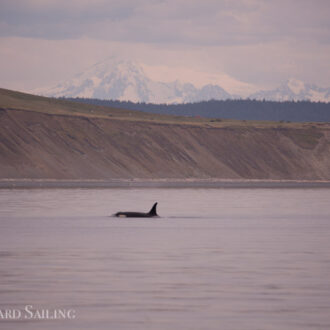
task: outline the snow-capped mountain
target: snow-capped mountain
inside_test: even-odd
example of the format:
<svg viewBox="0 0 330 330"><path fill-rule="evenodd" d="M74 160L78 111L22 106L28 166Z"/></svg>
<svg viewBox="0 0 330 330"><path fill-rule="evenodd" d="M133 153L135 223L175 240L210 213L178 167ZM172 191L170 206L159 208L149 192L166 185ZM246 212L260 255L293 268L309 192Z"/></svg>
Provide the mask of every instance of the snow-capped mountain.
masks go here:
<svg viewBox="0 0 330 330"><path fill-rule="evenodd" d="M155 81L148 78L144 71L142 66L138 63L129 61L121 61L112 58L96 64L88 70L77 75L75 77L52 88L39 90L34 92L47 96L60 97L60 96L71 97L82 97L87 98L110 99L137 102L164 103L172 103L193 102L214 99L228 99L232 96L219 86L210 84L197 89L192 83L183 83L177 80L173 82L167 83Z"/></svg>
<svg viewBox="0 0 330 330"><path fill-rule="evenodd" d="M142 65L136 62L120 60L114 58L110 58L96 64L87 70L79 74L67 81L63 82L52 88L45 88L32 91L41 95L57 97L76 97L106 99L137 102L156 103L183 103L213 100L236 99L241 96L231 94L218 85L212 84L208 84L199 88L195 87L192 83L185 83L178 80L171 82L162 82L151 79L145 72ZM277 88L272 90L262 90L250 95L250 99L282 101L293 100L304 100L330 102L330 88L323 88L294 79L290 79Z"/></svg>
<svg viewBox="0 0 330 330"><path fill-rule="evenodd" d="M295 79L290 79L284 83L277 88L272 90L260 91L249 96L252 99L256 99L260 100L265 99L265 100L284 101L300 101L305 100L326 102L330 102L330 88L322 88L315 85L305 83L299 80Z"/></svg>

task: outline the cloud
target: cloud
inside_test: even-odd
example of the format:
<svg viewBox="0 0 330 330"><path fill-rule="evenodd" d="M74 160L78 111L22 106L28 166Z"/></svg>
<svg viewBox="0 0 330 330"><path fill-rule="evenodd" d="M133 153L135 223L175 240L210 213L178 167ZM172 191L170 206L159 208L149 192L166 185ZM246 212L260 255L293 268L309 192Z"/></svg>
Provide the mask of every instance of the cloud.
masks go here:
<svg viewBox="0 0 330 330"><path fill-rule="evenodd" d="M326 0L234 0L92 0L0 0L0 82L3 86L30 89L56 83L113 54L138 60L149 65L184 73L189 76L187 68L199 73L204 72L203 81L213 73L213 81L228 76L237 81L258 85L262 88L273 87L292 76L308 82L329 86L330 69L328 64L330 51L330 2Z"/></svg>
<svg viewBox="0 0 330 330"><path fill-rule="evenodd" d="M285 38L302 39L310 38L322 42L328 42L330 26L328 15L330 7L329 1L318 0L314 3L306 0L277 1L255 0L218 1L214 0L164 0L119 0L96 0L92 1L82 0L24 0L2 0L0 13L1 31L1 36L17 36L48 39L78 39L84 37L104 40L163 44L182 44L217 46L222 45L267 43Z"/></svg>
<svg viewBox="0 0 330 330"><path fill-rule="evenodd" d="M90 29L100 24L115 22L120 22L131 16L139 2L138 0L134 2L135 6L128 0L115 1L95 0L93 2L85 0L70 0L66 1L60 0L25 0L24 2L19 0L3 0L0 4L0 21L2 25L1 36L16 36L49 39L77 39L89 34Z"/></svg>

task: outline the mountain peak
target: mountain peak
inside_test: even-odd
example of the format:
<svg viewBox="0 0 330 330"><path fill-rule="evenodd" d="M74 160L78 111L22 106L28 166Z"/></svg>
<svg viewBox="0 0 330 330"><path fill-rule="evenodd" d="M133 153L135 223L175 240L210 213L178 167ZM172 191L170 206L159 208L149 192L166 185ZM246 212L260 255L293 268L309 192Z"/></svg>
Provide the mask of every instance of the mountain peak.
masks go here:
<svg viewBox="0 0 330 330"><path fill-rule="evenodd" d="M40 91L42 95L57 97L63 96L68 97L76 97L108 99L137 102L164 103L170 103L193 102L212 99L227 99L232 97L221 86L207 85L199 89L190 83L184 83L178 80L168 83L160 82L152 80L146 75L141 64L137 62L125 60L119 60L113 56L103 61L97 63L85 71L78 74L68 81L59 84L53 88Z"/></svg>
<svg viewBox="0 0 330 330"><path fill-rule="evenodd" d="M287 79L286 85L294 94L298 95L305 90L305 86L304 82L301 81L297 79L291 78L288 81Z"/></svg>
<svg viewBox="0 0 330 330"><path fill-rule="evenodd" d="M252 99L262 100L263 99L277 101L301 101L306 100L313 101L330 102L330 88L323 88L315 86L316 85L307 84L300 80L293 78L291 78L277 88L270 90L263 90L253 94L249 97Z"/></svg>

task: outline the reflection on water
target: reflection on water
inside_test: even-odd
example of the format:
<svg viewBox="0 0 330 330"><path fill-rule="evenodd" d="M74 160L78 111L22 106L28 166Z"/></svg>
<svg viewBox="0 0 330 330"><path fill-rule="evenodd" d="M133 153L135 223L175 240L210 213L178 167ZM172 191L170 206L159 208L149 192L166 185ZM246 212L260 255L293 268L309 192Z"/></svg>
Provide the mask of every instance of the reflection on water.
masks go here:
<svg viewBox="0 0 330 330"><path fill-rule="evenodd" d="M0 320L1 329L84 329L240 329L298 329L330 329L330 323L330 240L329 189L101 189L52 190L0 190L0 309L22 309L28 304L37 309L75 309L76 319L54 320ZM159 202L160 219L121 219L108 217L117 211L148 211L155 201Z"/></svg>

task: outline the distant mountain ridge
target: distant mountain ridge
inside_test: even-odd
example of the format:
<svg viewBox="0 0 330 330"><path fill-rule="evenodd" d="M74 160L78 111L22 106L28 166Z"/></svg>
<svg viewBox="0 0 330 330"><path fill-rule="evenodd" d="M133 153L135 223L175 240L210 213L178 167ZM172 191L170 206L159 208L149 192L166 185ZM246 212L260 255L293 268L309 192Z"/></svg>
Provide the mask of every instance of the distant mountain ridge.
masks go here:
<svg viewBox="0 0 330 330"><path fill-rule="evenodd" d="M226 99L231 98L231 95L219 86L208 84L199 89L190 83L184 83L177 81L167 83L154 81L147 77L139 63L128 61L110 60L98 63L86 71L75 76L74 78L59 84L53 88L36 91L46 96L61 97L76 97L106 99L137 102L160 103L176 103L195 102L203 100L218 99Z"/></svg>
<svg viewBox="0 0 330 330"><path fill-rule="evenodd" d="M200 88L195 87L192 83L185 83L178 80L166 83L150 79L145 73L141 64L136 62L120 60L111 58L107 60L96 64L87 70L64 82L60 83L52 88L45 88L33 91L36 93L47 96L58 97L72 97L139 102L162 104L172 104L187 103L214 100L220 100L237 99L241 96L231 94L219 85L211 84L204 85ZM305 100L326 102L330 102L330 88L323 88L294 79L290 79L277 88L272 90L262 90L250 95L250 99L278 101L300 101Z"/></svg>
<svg viewBox="0 0 330 330"><path fill-rule="evenodd" d="M250 94L250 99L255 99L259 100L266 99L264 100L283 101L300 101L307 100L317 102L330 102L330 88L322 88L315 85L305 83L299 80L295 79L290 79L275 89L271 90L260 91L251 95Z"/></svg>

